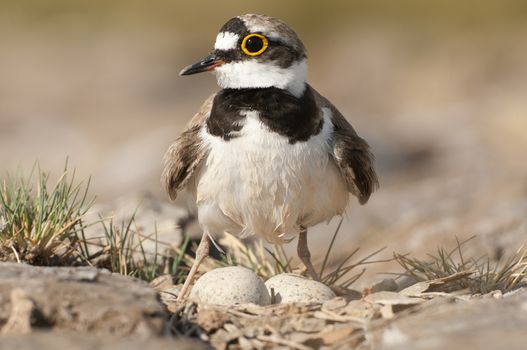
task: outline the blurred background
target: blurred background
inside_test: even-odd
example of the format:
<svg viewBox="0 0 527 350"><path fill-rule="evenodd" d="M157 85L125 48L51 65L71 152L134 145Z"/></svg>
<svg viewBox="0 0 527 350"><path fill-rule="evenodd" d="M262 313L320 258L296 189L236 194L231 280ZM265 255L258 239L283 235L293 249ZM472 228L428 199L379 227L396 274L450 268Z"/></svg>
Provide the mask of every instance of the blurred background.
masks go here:
<svg viewBox="0 0 527 350"><path fill-rule="evenodd" d="M477 233L476 249L495 258L519 248L527 234L527 20L527 2L520 0L488 1L401 0L357 1L202 1L64 0L30 1L0 0L0 173L15 172L19 166L28 171L37 159L45 170L60 174L67 156L81 178L92 177L91 191L103 205L118 206L146 195L161 206L167 202L159 184L162 154L207 96L218 88L212 75L178 77L180 69L207 54L221 25L233 16L245 13L263 13L283 19L297 31L309 50L309 82L335 104L373 148L382 187L363 208L353 201L345 217L336 254L345 254L360 245L363 255L385 245L387 257L394 251L423 255L441 245L455 245L455 237L466 238ZM317 226L310 234L311 247L325 247L339 220L334 219L330 224ZM170 214L158 212L156 219L174 222ZM372 271L387 269L383 265L374 267Z"/></svg>

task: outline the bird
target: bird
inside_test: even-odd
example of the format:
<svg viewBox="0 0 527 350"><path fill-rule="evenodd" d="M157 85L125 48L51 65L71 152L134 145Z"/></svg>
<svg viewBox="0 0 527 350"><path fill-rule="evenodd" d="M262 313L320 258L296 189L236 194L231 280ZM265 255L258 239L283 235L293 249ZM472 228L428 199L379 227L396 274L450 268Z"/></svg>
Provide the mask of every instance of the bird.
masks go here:
<svg viewBox="0 0 527 350"><path fill-rule="evenodd" d="M197 206L197 217L203 233L195 253L195 259L178 296L178 300L183 300L202 261L208 256L211 239L225 233L244 238L255 234L273 244L283 244L298 236L297 253L308 274L315 280L320 279L313 266L307 240L307 228L344 214L351 193L364 205L379 184L374 165L374 157L368 144L355 130L334 105L307 83L307 56L305 46L293 29L280 19L260 14L246 14L229 19L220 29L216 37L213 50L203 59L186 67L180 72L180 77L203 72L213 72L220 89L208 98L165 153L161 180L172 201L182 192L188 193Z"/></svg>

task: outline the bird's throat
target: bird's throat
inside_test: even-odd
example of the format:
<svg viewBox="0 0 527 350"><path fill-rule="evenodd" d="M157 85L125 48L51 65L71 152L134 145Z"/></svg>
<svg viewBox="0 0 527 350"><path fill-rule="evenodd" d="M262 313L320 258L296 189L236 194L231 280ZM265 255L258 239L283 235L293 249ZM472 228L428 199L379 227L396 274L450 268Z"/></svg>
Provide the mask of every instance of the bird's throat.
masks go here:
<svg viewBox="0 0 527 350"><path fill-rule="evenodd" d="M301 98L306 89L307 69L307 64L305 59L294 63L288 67L284 68L278 66L270 62L262 62L254 60L227 63L215 69L216 78L219 86L225 89L240 89L269 88L273 87L287 91L296 97Z"/></svg>

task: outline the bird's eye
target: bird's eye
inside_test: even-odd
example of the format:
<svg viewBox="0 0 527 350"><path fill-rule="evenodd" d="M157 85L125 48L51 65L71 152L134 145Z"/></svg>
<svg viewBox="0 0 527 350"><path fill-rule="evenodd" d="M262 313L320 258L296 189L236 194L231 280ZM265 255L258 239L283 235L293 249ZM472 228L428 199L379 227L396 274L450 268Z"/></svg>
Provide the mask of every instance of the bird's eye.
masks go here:
<svg viewBox="0 0 527 350"><path fill-rule="evenodd" d="M260 34L253 33L246 36L244 38L241 45L241 48L244 53L250 56L257 56L262 54L267 48L269 44L268 39L264 36Z"/></svg>

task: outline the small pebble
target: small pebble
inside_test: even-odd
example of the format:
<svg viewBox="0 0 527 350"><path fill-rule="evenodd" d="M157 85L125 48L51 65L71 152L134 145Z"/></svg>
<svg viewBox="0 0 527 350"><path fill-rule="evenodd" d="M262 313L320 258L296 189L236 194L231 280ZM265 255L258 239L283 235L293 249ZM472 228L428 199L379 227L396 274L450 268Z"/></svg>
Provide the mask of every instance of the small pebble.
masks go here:
<svg viewBox="0 0 527 350"><path fill-rule="evenodd" d="M270 296L265 285L258 275L251 270L247 268L239 266L231 266L229 267L219 268L209 271L199 278L192 289L190 294L190 298L203 303L229 306L239 304L251 303L263 306L270 304Z"/></svg>
<svg viewBox="0 0 527 350"><path fill-rule="evenodd" d="M274 295L273 303L283 304L299 302L297 303L322 303L336 297L335 293L327 286L320 282L308 279L302 276L295 274L286 273L274 276L265 283L270 295Z"/></svg>

